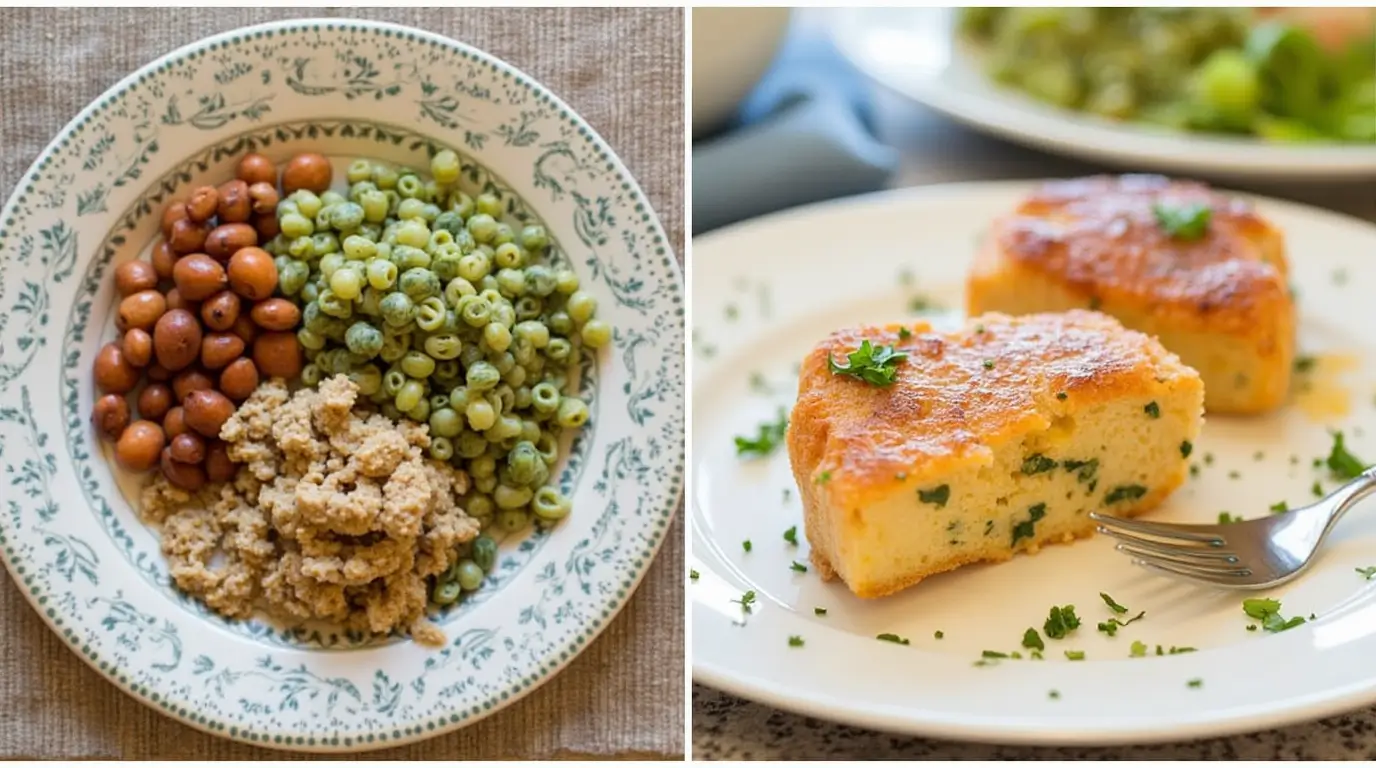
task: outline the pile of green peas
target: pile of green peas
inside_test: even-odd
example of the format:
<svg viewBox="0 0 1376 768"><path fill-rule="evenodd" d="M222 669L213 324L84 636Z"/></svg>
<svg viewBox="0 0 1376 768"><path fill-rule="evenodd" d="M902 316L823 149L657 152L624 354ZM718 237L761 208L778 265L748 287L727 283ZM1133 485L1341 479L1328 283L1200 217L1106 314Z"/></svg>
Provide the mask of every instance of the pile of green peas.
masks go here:
<svg viewBox="0 0 1376 768"><path fill-rule="evenodd" d="M568 393L570 374L585 349L600 349L611 341L612 327L596 317L596 302L571 270L554 268L549 262L550 239L542 225L504 222L505 201L491 190L472 195L460 188L461 162L455 151L441 150L431 158L429 179L414 170L360 159L347 167L348 192L298 190L281 201L276 211L281 233L264 246L276 257L281 292L302 306L302 325L297 335L308 361L300 376L307 387L333 375L346 374L385 416L429 424L432 457L466 470L473 486L460 503L485 530L455 566L437 580L432 595L437 603L453 602L461 591L476 589L496 555L488 530L516 532L531 524L549 527L570 513L570 501L550 482L563 430L580 428L590 416L587 403Z"/></svg>

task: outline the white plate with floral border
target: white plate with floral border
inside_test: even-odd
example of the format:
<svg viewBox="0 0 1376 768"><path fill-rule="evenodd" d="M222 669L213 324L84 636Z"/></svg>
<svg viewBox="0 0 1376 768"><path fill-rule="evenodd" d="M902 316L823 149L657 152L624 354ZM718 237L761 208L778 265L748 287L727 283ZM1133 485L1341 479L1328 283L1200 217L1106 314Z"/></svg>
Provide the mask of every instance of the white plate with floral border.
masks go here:
<svg viewBox="0 0 1376 768"><path fill-rule="evenodd" d="M1257 139L1175 131L1140 123L1118 122L1049 105L994 82L984 73L977 48L960 40L955 33L955 8L859 8L833 11L828 23L838 47L850 61L879 83L961 121L995 135L1042 149L1119 165L1134 170L1150 169L1181 174L1209 174L1236 179L1376 179L1376 145L1324 143L1293 145L1265 142Z"/></svg>
<svg viewBox="0 0 1376 768"><path fill-rule="evenodd" d="M0 528L4 562L28 600L77 655L147 705L199 728L243 741L299 750L354 751L414 741L468 724L510 704L548 680L592 641L630 597L663 542L682 491L684 401L682 281L670 244L642 192L606 143L568 106L521 71L474 48L419 30L373 22L299 20L235 30L177 50L119 82L68 124L24 177L0 217L0 465L4 467ZM287 629L262 621L224 621L171 588L155 535L139 521L87 419L94 396L89 373L96 349L113 335L112 265L148 252L163 203L202 184L228 179L236 158L253 149L279 162L305 149L325 153L340 167L355 156L419 166L442 145L461 152L467 185L500 193L514 219L535 215L551 231L557 258L572 266L616 330L613 348L582 365L583 388L594 414L557 473L575 512L552 531L504 540L498 565L482 590L438 618L449 644L434 652L402 638L373 641L323 629Z"/></svg>
<svg viewBox="0 0 1376 768"><path fill-rule="evenodd" d="M691 649L695 681L782 708L857 725L940 738L1028 744L1093 744L1182 740L1278 726L1376 703L1376 583L1356 570L1376 565L1376 502L1361 504L1340 523L1313 570L1294 583L1261 595L1215 591L1161 579L1135 567L1104 536L1051 548L998 565L965 567L888 598L862 601L837 582L823 584L808 564L801 509L784 450L751 461L737 458L733 437L755 437L796 395L796 364L815 342L839 327L913 317L917 308L941 325L957 318L966 271L983 230L1031 189L1027 182L938 186L864 197L790 211L693 240L693 409L690 532ZM1246 518L1266 515L1275 502L1300 503L1334 482L1313 460L1327 456L1333 441L1328 429L1343 429L1349 450L1371 462L1376 455L1376 337L1371 332L1376 276L1376 226L1279 200L1258 200L1259 210L1285 230L1300 309L1300 348L1307 357L1291 403L1273 415L1254 419L1209 417L1193 453L1198 469L1150 519L1215 522L1222 510ZM1046 640L1045 660L983 659L984 651L1030 654L1020 643L1027 627L1042 628L1052 606L1075 605L1083 624L1063 640ZM1279 598L1283 614L1315 618L1276 635L1256 628L1240 604L1248 596ZM1144 617L1109 636L1095 627L1113 617L1100 592ZM1064 651L1083 651L1084 660L1069 660ZM881 642L881 633L908 643ZM785 538L796 527L796 546Z"/></svg>

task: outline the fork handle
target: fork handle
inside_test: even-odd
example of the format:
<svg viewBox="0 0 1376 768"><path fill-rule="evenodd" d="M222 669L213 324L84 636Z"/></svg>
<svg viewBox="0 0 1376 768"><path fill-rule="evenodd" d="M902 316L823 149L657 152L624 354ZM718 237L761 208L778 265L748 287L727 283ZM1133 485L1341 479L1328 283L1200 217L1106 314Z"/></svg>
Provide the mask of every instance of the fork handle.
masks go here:
<svg viewBox="0 0 1376 768"><path fill-rule="evenodd" d="M1332 504L1332 509L1328 523L1325 529L1325 534L1334 526L1340 517L1364 498L1376 493L1376 465L1367 468L1356 477L1333 491L1326 500Z"/></svg>

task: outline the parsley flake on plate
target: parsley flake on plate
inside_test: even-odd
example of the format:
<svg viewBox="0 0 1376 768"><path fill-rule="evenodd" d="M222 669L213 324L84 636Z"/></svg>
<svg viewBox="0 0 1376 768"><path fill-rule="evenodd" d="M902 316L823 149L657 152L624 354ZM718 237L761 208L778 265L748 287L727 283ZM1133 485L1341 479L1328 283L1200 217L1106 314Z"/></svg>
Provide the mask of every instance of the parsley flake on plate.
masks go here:
<svg viewBox="0 0 1376 768"><path fill-rule="evenodd" d="M892 633L882 633L876 636L876 639L901 645L910 645L910 641L906 638L904 638Z"/></svg>
<svg viewBox="0 0 1376 768"><path fill-rule="evenodd" d="M797 546L798 542L797 537L797 526L796 525L787 529L783 534L783 539L792 546Z"/></svg>
<svg viewBox="0 0 1376 768"><path fill-rule="evenodd" d="M1045 649L1045 644L1041 637L1035 628L1029 627L1025 632L1021 642L1022 647L1040 651Z"/></svg>
<svg viewBox="0 0 1376 768"><path fill-rule="evenodd" d="M1179 203L1158 202L1153 205L1153 214L1160 228L1173 238L1184 240L1196 240L1202 238L1208 230L1213 210L1207 205L1199 203Z"/></svg>
<svg viewBox="0 0 1376 768"><path fill-rule="evenodd" d="M1101 598L1110 609L1115 613L1120 614L1124 614L1129 612L1127 608L1118 603L1110 596L1106 593L1102 592L1099 594Z"/></svg>
<svg viewBox="0 0 1376 768"><path fill-rule="evenodd" d="M730 601L740 604L744 612L748 613L752 613L752 607L756 601L756 593L752 590L748 590L742 594L741 599L734 599Z"/></svg>
<svg viewBox="0 0 1376 768"><path fill-rule="evenodd" d="M934 631L934 638L939 640L944 638L944 632L940 630Z"/></svg>
<svg viewBox="0 0 1376 768"><path fill-rule="evenodd" d="M805 573L809 570L806 566L796 561L792 561L790 567L792 571L800 573Z"/></svg>
<svg viewBox="0 0 1376 768"><path fill-rule="evenodd" d="M1187 687L1195 689L1201 688L1203 683L1202 679L1198 678L1194 678L1187 682Z"/></svg>
<svg viewBox="0 0 1376 768"><path fill-rule="evenodd" d="M1074 605L1054 606L1050 609L1048 617L1044 624L1043 631L1048 638L1057 639L1063 639L1072 631L1079 627L1081 622L1076 615Z"/></svg>
<svg viewBox="0 0 1376 768"><path fill-rule="evenodd" d="M793 635L789 637L788 642L789 647L801 647L804 645L804 641L802 637L797 635Z"/></svg>
<svg viewBox="0 0 1376 768"><path fill-rule="evenodd" d="M748 539L742 542L742 547L744 552L748 553L753 550L753 543Z"/></svg>
<svg viewBox="0 0 1376 768"><path fill-rule="evenodd" d="M738 436L734 438L737 456L766 456L775 451L783 442L788 424L787 414L780 408L776 421L759 424L754 438Z"/></svg>
<svg viewBox="0 0 1376 768"><path fill-rule="evenodd" d="M1373 580L1376 576L1376 566L1368 566L1366 567L1360 567L1355 569L1357 573L1364 577L1367 580Z"/></svg>
<svg viewBox="0 0 1376 768"><path fill-rule="evenodd" d="M1049 691L1048 695L1051 700L1060 700L1060 695L1059 691L1053 689Z"/></svg>
<svg viewBox="0 0 1376 768"><path fill-rule="evenodd" d="M1274 514L1279 514L1287 512L1289 509L1289 504L1283 500L1270 505L1269 510Z"/></svg>
<svg viewBox="0 0 1376 768"><path fill-rule="evenodd" d="M1085 659L1085 652L1078 650L1065 650L1064 654L1068 660L1076 661Z"/></svg>
<svg viewBox="0 0 1376 768"><path fill-rule="evenodd" d="M891 345L873 346L869 340L863 340L859 349L847 355L848 363L844 366L838 365L832 357L828 356L829 369L833 375L846 375L876 386L891 386L896 379L897 364L907 358L907 353L896 351Z"/></svg>
<svg viewBox="0 0 1376 768"><path fill-rule="evenodd" d="M1333 443L1330 453L1326 460L1326 464L1334 476L1344 480L1355 479L1365 470L1366 464L1348 451L1345 445L1343 431L1332 431Z"/></svg>
<svg viewBox="0 0 1376 768"><path fill-rule="evenodd" d="M699 581L699 572L695 569L690 569L689 577L691 581Z"/></svg>
<svg viewBox="0 0 1376 768"><path fill-rule="evenodd" d="M1220 525L1225 524L1229 524L1243 522L1244 518L1234 515L1227 511L1223 511L1219 513L1217 520Z"/></svg>
<svg viewBox="0 0 1376 768"><path fill-rule="evenodd" d="M814 614L817 616L826 616L828 612L826 608L820 607L814 607Z"/></svg>
<svg viewBox="0 0 1376 768"><path fill-rule="evenodd" d="M1301 616L1295 616L1289 619L1282 617L1280 613L1281 605L1280 601L1267 598L1250 598L1244 600L1242 605L1244 613L1249 617L1260 620L1262 628L1270 632L1280 632L1296 627L1306 622L1305 618Z"/></svg>
<svg viewBox="0 0 1376 768"><path fill-rule="evenodd" d="M1147 645L1139 640L1132 641L1130 648L1130 657L1135 658L1145 657L1147 654Z"/></svg>

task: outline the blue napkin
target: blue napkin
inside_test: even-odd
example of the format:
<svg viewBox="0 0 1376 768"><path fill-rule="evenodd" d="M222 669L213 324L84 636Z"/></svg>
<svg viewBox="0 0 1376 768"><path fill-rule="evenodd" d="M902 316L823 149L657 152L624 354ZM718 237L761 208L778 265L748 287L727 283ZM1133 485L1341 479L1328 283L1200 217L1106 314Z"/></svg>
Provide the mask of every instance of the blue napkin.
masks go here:
<svg viewBox="0 0 1376 768"><path fill-rule="evenodd" d="M692 148L693 178L693 231L695 235L739 221L793 206L881 189L898 166L898 153L878 141L871 116L869 84L832 45L823 28L801 29L795 24L768 72L743 103L734 119L723 129Z"/></svg>

